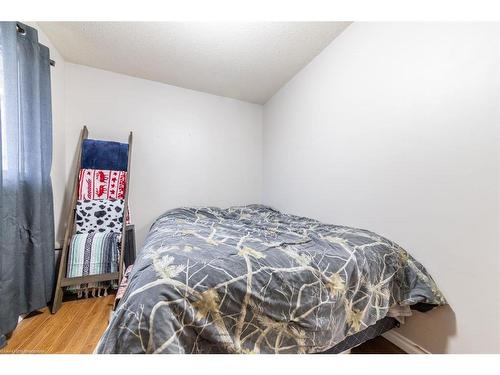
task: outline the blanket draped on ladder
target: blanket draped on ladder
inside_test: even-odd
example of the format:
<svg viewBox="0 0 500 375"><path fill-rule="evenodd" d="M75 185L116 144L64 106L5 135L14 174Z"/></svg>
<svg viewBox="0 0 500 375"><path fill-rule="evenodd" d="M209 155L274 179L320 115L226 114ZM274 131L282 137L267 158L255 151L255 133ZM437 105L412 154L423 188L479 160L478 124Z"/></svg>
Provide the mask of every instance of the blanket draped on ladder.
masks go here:
<svg viewBox="0 0 500 375"><path fill-rule="evenodd" d="M76 277L107 273L118 272L119 252L119 248L120 234L111 232L99 233L101 232L89 232L91 233L75 234L71 239L67 270L67 277ZM83 296L87 297L90 295L95 296L106 295L109 287L117 287L116 280L110 284L110 282L100 282L69 286L67 290L77 293L79 298Z"/></svg>

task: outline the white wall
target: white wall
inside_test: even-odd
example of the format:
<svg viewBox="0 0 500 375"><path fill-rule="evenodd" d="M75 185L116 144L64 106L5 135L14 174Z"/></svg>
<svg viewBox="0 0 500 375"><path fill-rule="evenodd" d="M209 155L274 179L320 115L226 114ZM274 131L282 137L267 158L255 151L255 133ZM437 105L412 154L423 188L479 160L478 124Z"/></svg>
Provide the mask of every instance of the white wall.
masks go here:
<svg viewBox="0 0 500 375"><path fill-rule="evenodd" d="M83 124L89 127L89 138L126 141L130 130L134 133L131 174L130 201L133 222L136 224L137 242L139 248L155 218L169 209L185 205L203 205L226 206L261 202L262 178L262 106L91 68L67 63L66 68L66 167L68 175L73 166L77 141Z"/></svg>
<svg viewBox="0 0 500 375"><path fill-rule="evenodd" d="M394 240L406 248L428 268L452 306L414 317L399 331L431 352L472 353L500 352L500 253L499 249L500 101L500 28L498 24L355 23L351 26L270 100L264 108L264 202L282 210L313 217L329 222L370 229Z"/></svg>

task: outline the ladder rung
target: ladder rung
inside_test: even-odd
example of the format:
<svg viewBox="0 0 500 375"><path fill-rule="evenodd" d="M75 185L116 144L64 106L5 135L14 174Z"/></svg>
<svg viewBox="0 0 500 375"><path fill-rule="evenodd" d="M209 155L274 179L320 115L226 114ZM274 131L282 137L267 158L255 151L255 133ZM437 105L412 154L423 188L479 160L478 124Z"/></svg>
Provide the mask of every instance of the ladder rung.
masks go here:
<svg viewBox="0 0 500 375"><path fill-rule="evenodd" d="M116 273L112 273L93 275L89 275L85 276L68 278L64 278L61 282L61 287L67 286L86 283L100 282L102 281L119 280L119 272L114 272Z"/></svg>

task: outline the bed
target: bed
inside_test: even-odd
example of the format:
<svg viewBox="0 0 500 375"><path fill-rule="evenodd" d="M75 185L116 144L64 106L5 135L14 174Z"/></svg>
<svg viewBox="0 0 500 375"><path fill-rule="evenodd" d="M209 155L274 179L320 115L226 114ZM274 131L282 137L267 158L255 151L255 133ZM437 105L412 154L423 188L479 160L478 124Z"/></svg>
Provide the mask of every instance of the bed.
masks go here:
<svg viewBox="0 0 500 375"><path fill-rule="evenodd" d="M410 307L419 306L428 309L447 302L424 267L402 248L395 243L370 231L343 226L326 224L308 218L284 214L267 206L250 205L223 209L211 207L173 209L159 217L153 225L129 277L129 284L96 349L98 353L338 353L356 345L371 331L376 335L395 326L399 318L410 315Z"/></svg>

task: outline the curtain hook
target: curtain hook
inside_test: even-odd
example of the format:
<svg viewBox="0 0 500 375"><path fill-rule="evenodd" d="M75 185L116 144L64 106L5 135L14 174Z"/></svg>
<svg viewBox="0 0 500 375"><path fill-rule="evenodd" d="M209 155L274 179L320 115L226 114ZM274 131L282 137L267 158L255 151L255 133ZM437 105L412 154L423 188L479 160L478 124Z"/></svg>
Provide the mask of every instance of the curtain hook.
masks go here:
<svg viewBox="0 0 500 375"><path fill-rule="evenodd" d="M22 35L26 35L26 30L22 27L21 27L19 23L16 23L16 28L17 32L21 34Z"/></svg>

